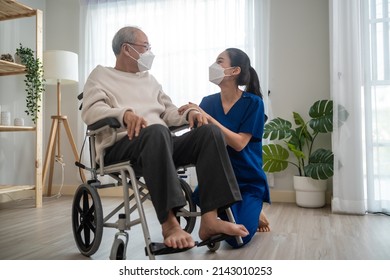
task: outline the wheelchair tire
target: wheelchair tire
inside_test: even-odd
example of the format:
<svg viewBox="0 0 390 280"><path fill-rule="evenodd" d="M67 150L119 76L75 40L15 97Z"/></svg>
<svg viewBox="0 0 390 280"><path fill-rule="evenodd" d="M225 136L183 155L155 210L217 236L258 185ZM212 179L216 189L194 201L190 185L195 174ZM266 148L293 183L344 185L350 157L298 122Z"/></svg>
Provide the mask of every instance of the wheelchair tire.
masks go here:
<svg viewBox="0 0 390 280"><path fill-rule="evenodd" d="M209 251L214 252L216 252L220 247L220 241L216 242L214 242L207 245L207 246L209 250Z"/></svg>
<svg viewBox="0 0 390 280"><path fill-rule="evenodd" d="M196 206L192 199L192 190L191 188L186 181L180 178L179 179L180 183L186 199L187 203L183 208L188 211L192 213L196 212ZM194 216L177 216L177 219L180 224L185 231L191 234L195 226L196 221L196 217Z"/></svg>
<svg viewBox="0 0 390 280"><path fill-rule="evenodd" d="M125 260L125 252L126 248L125 247L125 243L122 239L118 238L116 238L112 246L110 256L110 260Z"/></svg>
<svg viewBox="0 0 390 280"><path fill-rule="evenodd" d="M81 253L86 256L92 256L98 249L102 240L103 228L103 216L101 200L96 189L88 184L83 184L78 187L73 200L72 211L72 224L73 234L78 248Z"/></svg>

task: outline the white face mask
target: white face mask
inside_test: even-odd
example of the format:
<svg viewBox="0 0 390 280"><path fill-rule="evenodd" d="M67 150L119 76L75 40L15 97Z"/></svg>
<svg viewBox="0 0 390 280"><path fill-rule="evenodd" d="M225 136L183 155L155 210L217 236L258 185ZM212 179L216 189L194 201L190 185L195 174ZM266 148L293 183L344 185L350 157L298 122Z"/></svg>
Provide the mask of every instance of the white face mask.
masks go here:
<svg viewBox="0 0 390 280"><path fill-rule="evenodd" d="M131 56L130 57L136 61L137 61L138 67L140 72L146 71L150 70L154 59L155 55L149 50L144 53L141 54L136 50L129 44L130 47L139 54L139 58L137 59L136 59Z"/></svg>
<svg viewBox="0 0 390 280"><path fill-rule="evenodd" d="M230 75L225 75L224 71L227 69L233 68L234 67L224 68L222 66L215 62L209 68L209 81L217 85L218 85L221 83L225 76L232 76Z"/></svg>

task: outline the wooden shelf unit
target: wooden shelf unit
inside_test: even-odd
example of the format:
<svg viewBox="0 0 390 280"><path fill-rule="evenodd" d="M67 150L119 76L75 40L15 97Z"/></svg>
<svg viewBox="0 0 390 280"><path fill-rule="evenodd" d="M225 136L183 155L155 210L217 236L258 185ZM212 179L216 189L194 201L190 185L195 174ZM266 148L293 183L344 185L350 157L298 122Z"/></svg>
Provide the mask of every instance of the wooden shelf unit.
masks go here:
<svg viewBox="0 0 390 280"><path fill-rule="evenodd" d="M0 125L0 132L9 132L26 131L35 131L36 129L35 127L31 126L6 126Z"/></svg>
<svg viewBox="0 0 390 280"><path fill-rule="evenodd" d="M6 185L0 186L0 194L35 189L35 206L38 208L42 207L43 188L42 177L42 109L38 114L38 119L34 127L24 126L0 126L0 132L18 132L23 131L36 133L36 154L34 166L35 170L35 185L32 186L28 185L20 186ZM34 9L13 0L0 0L0 21L9 20L26 17L36 17L36 51L35 49L36 56L42 60L43 54L43 15L42 11L38 9ZM25 72L25 66L16 63L0 60L0 76L24 74ZM42 108L42 102L38 105Z"/></svg>
<svg viewBox="0 0 390 280"><path fill-rule="evenodd" d="M25 66L23 65L17 64L15 63L2 60L0 60L0 76L11 75L20 74L24 74L25 72Z"/></svg>

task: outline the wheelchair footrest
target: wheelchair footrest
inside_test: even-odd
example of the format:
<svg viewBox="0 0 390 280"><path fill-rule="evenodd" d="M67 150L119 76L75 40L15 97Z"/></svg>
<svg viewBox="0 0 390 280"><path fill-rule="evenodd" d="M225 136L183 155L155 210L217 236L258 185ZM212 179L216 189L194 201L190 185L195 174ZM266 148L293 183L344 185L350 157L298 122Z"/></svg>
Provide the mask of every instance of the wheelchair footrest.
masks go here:
<svg viewBox="0 0 390 280"><path fill-rule="evenodd" d="M223 241L227 239L233 238L235 237L230 235L224 234L219 234L214 236L213 236L208 239L201 242L196 245L199 247L208 245L212 245L212 244Z"/></svg>
<svg viewBox="0 0 390 280"><path fill-rule="evenodd" d="M193 248L181 248L183 249L177 248L167 247L164 243L152 242L150 245L150 249L153 255L161 255L178 253L186 251ZM146 246L145 249L145 255L148 256L148 252ZM197 242L195 242L195 247L197 246Z"/></svg>

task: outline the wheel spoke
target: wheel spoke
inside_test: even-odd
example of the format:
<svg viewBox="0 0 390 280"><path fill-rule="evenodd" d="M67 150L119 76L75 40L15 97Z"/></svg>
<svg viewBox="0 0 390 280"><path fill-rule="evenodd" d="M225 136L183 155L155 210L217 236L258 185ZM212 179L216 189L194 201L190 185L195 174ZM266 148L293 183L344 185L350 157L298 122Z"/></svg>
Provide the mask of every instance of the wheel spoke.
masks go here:
<svg viewBox="0 0 390 280"><path fill-rule="evenodd" d="M85 229L85 226L84 229L84 242L86 247L87 247L91 244L90 239L90 231Z"/></svg>
<svg viewBox="0 0 390 280"><path fill-rule="evenodd" d="M85 191L83 193L83 213L84 215L88 213L87 212L89 209L89 198L88 193L89 192Z"/></svg>
<svg viewBox="0 0 390 280"><path fill-rule="evenodd" d="M94 222L87 220L89 221L85 221L85 228L87 228L91 230L91 231L95 233L96 231L96 226Z"/></svg>

